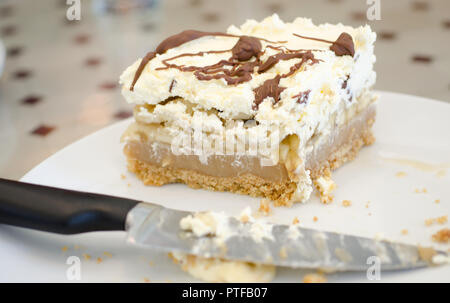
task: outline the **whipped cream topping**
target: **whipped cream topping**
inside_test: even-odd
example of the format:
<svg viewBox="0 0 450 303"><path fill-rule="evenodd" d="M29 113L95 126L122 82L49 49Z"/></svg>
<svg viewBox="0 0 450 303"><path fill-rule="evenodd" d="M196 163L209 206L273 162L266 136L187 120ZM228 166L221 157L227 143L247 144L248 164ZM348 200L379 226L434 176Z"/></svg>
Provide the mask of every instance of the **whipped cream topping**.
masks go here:
<svg viewBox="0 0 450 303"><path fill-rule="evenodd" d="M253 72L251 81L229 86L224 79L199 80L193 73L171 68L164 69L165 65L163 61L183 54L190 53L230 50L226 52L207 53L202 56L182 56L169 62L181 66L208 66L229 58L232 54L231 50L236 44L240 36L250 36L267 39L260 41L264 53L261 57L262 62L279 51L266 46L282 47L293 50L312 50L314 57L321 61L313 65L303 64L302 70L280 80L279 85L286 88L281 92L279 103L290 108L302 107L294 96L309 89L311 98L321 94L325 87L339 92L348 75L354 72L359 75L348 78L347 85L356 96L363 89L372 85L375 80L375 73L371 70L375 58L373 54L373 44L375 37L369 26L354 28L340 24L334 25L327 24L315 26L310 19L298 18L291 23L284 23L276 14L261 21L249 20L240 27L232 26L228 28L227 33L232 36L204 36L169 49L161 54L156 54L145 66L132 91L130 90L134 77L141 62L141 58L123 72L120 81L123 85L122 92L128 102L135 104L157 104L170 97L179 96L208 110L213 108L219 110L222 118L251 117L258 111L254 107L255 95L254 90L266 81L274 78L278 75L288 73L291 67L303 59L297 58L280 61L263 73ZM354 39L355 56L338 56L331 50L329 43L301 38L294 34L326 40L335 41L343 32L347 33ZM266 101L271 105L275 101L268 97Z"/></svg>
<svg viewBox="0 0 450 303"><path fill-rule="evenodd" d="M293 134L298 138L298 146L289 146L301 160L325 139L335 127L345 124L354 114L360 112L377 99L370 91L377 77L373 67L375 61L374 46L376 35L368 25L356 28L337 24L314 25L310 19L298 18L290 23L285 23L275 14L259 22L250 19L239 27L232 26L223 34L189 31L188 36L195 36L193 40L176 35L161 42L162 50L149 53L146 60L139 59L124 71L120 78L123 95L128 102L139 106L134 116L139 123L163 123L165 131L178 142L190 141L192 130L202 130L205 143L198 152L193 145L193 154L199 155L202 164L207 164L209 155L222 154L213 147L225 137L235 138L236 142L246 144L253 138L262 146L269 146L270 150L256 153L258 157L266 162L262 165L274 165L278 163L279 147L284 139ZM296 166L289 169L290 177L297 182L297 189L292 201L307 201L313 189L310 172L304 168L305 161L297 161ZM235 66L227 66L232 58L244 59L246 71L241 74L246 81L230 84L226 77L212 77L201 68L213 66L230 73ZM243 35L259 39L243 39ZM248 151L244 150L242 154L247 155ZM188 155L192 149L186 149Z"/></svg>

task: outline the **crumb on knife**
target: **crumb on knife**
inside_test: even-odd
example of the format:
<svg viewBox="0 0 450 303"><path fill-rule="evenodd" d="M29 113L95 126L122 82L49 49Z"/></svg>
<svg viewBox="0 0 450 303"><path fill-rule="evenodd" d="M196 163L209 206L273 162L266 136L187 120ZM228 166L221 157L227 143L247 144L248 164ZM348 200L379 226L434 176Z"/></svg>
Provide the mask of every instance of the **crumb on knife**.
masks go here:
<svg viewBox="0 0 450 303"><path fill-rule="evenodd" d="M82 254L83 258L86 260L90 260L91 258L92 257L88 254Z"/></svg>
<svg viewBox="0 0 450 303"><path fill-rule="evenodd" d="M444 216L442 216L434 218L429 218L425 220L425 224L426 226L430 226L436 223L442 225L448 222L448 216L446 215Z"/></svg>
<svg viewBox="0 0 450 303"><path fill-rule="evenodd" d="M449 228L445 228L440 230L439 231L432 235L432 239L434 242L441 243L450 243L450 230Z"/></svg>
<svg viewBox="0 0 450 303"><path fill-rule="evenodd" d="M420 245L416 248L418 248L418 251L420 259L427 262L431 263L432 261L432 259L437 253L434 248L430 247L421 247Z"/></svg>

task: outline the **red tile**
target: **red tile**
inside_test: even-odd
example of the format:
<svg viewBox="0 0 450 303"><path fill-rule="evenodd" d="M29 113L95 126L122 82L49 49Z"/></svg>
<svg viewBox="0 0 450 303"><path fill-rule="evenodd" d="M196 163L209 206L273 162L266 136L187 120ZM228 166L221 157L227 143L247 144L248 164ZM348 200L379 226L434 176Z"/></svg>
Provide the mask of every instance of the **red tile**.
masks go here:
<svg viewBox="0 0 450 303"><path fill-rule="evenodd" d="M395 32L385 31L381 31L377 33L377 38L381 40L394 40L396 38L396 34Z"/></svg>
<svg viewBox="0 0 450 303"><path fill-rule="evenodd" d="M54 126L44 125L46 124L41 124L41 125L37 127L33 130L31 132L32 135L42 136L42 137L46 136L52 132L55 128Z"/></svg>
<svg viewBox="0 0 450 303"><path fill-rule="evenodd" d="M107 90L112 90L117 88L118 87L118 83L116 82L111 81L107 81L102 83L98 86L102 89Z"/></svg>
<svg viewBox="0 0 450 303"><path fill-rule="evenodd" d="M450 19L448 20L446 20L442 22L443 27L447 29L450 29Z"/></svg>
<svg viewBox="0 0 450 303"><path fill-rule="evenodd" d="M267 6L268 11L272 13L278 13L282 11L283 7L280 3L275 3L277 2L273 3L272 3Z"/></svg>
<svg viewBox="0 0 450 303"><path fill-rule="evenodd" d="M80 35L75 36L74 40L76 44L87 44L89 42L90 38L90 36L86 34L78 34Z"/></svg>
<svg viewBox="0 0 450 303"><path fill-rule="evenodd" d="M97 57L93 57L86 59L85 64L88 66L93 67L99 65L101 62L102 61L101 58Z"/></svg>
<svg viewBox="0 0 450 303"><path fill-rule="evenodd" d="M13 73L13 77L16 79L21 80L23 80L31 76L32 75L32 71L24 69L20 70L18 70Z"/></svg>
<svg viewBox="0 0 450 303"><path fill-rule="evenodd" d="M428 55L414 55L412 58L412 60L413 62L429 64L430 63L433 61L433 57Z"/></svg>
<svg viewBox="0 0 450 303"><path fill-rule="evenodd" d="M120 110L122 111L118 111L114 116L115 118L120 119L125 119L131 117L133 115L132 111Z"/></svg>
<svg viewBox="0 0 450 303"><path fill-rule="evenodd" d="M418 11L425 11L429 9L429 3L428 3L424 1L414 1L412 4L412 6L413 10Z"/></svg>
<svg viewBox="0 0 450 303"><path fill-rule="evenodd" d="M352 12L351 16L353 20L360 21L367 21L367 16L365 11L360 11L356 12L357 11L353 12Z"/></svg>
<svg viewBox="0 0 450 303"><path fill-rule="evenodd" d="M220 19L220 15L217 13L214 12L211 12L203 14L203 19L207 22L211 23L216 22Z"/></svg>
<svg viewBox="0 0 450 303"><path fill-rule="evenodd" d="M11 58L16 57L22 54L23 48L24 47L18 46L14 46L16 47L11 47L7 49L7 54L8 58Z"/></svg>
<svg viewBox="0 0 450 303"><path fill-rule="evenodd" d="M21 104L26 105L34 105L41 102L43 97L35 95L30 95L28 96L27 96L21 100Z"/></svg>
<svg viewBox="0 0 450 303"><path fill-rule="evenodd" d="M1 33L3 37L7 37L12 36L17 33L17 27L13 25L8 25L1 28Z"/></svg>

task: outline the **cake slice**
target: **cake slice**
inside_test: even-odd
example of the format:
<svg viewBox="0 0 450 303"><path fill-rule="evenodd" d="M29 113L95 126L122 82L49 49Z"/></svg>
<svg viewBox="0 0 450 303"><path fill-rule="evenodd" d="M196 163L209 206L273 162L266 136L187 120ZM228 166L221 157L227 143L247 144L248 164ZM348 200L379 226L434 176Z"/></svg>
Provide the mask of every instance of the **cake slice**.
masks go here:
<svg viewBox="0 0 450 303"><path fill-rule="evenodd" d="M367 26L356 28L341 25L314 25L310 19L298 18L291 23L284 23L276 14L259 22L250 19L240 27L230 26L226 32L206 32L187 30L164 40L152 51L126 69L121 76L122 93L127 102L134 104L134 121L123 135L124 151L128 161L128 169L136 174L145 184L156 185L178 182L184 183L193 188L202 188L219 191L226 191L271 199L277 205L290 205L308 200L315 185L324 203L330 203L335 185L331 178L331 170L354 158L362 146L373 143L371 128L374 121L376 96L371 90L376 78L373 68L375 33Z"/></svg>

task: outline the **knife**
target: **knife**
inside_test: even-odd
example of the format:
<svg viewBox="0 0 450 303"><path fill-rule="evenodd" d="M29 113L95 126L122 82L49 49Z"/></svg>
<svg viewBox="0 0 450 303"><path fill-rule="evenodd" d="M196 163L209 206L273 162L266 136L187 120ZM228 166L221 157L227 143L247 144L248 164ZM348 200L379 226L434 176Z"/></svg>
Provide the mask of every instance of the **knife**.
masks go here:
<svg viewBox="0 0 450 303"><path fill-rule="evenodd" d="M270 225L270 236L259 240L252 237L252 222L245 223L231 216L227 218L232 236L220 242L216 237L209 235L198 237L194 233L181 229L179 220L194 213L165 208L159 205L124 198L50 187L4 179L0 179L0 224L4 224L60 234L74 234L97 231L127 231L127 242L166 252L178 252L205 257L211 257L298 268L324 268L328 270L351 271L367 270L369 257L377 257L381 269L386 270L408 269L428 266L429 262L421 257L421 248L416 246L310 229L285 225ZM447 256L444 252L432 250L432 254ZM293 231L297 236L292 238Z"/></svg>

